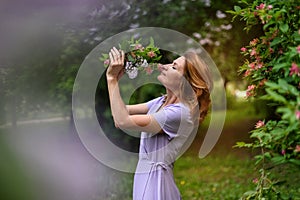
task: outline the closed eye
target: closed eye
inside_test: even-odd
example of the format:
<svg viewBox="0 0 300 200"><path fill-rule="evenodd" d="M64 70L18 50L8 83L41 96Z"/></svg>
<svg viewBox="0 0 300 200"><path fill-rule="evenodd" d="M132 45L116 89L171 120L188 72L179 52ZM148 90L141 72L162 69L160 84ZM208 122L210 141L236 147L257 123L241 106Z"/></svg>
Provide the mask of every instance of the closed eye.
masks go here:
<svg viewBox="0 0 300 200"><path fill-rule="evenodd" d="M178 63L174 62L173 62L172 66L173 64L172 69L176 70L177 68L177 64Z"/></svg>

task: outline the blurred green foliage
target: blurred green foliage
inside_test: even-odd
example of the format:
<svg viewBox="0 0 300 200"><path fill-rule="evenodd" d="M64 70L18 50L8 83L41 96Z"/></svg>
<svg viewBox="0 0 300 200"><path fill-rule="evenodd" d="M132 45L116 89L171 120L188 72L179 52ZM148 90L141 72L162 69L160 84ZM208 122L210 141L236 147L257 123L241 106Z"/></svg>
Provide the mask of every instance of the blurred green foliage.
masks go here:
<svg viewBox="0 0 300 200"><path fill-rule="evenodd" d="M7 139L4 134L4 129L0 129L0 171L1 175L0 184L0 198L3 199L19 200L20 199L33 199L33 194L29 177L26 176L25 172L22 167L21 163L12 151L11 146L7 145Z"/></svg>

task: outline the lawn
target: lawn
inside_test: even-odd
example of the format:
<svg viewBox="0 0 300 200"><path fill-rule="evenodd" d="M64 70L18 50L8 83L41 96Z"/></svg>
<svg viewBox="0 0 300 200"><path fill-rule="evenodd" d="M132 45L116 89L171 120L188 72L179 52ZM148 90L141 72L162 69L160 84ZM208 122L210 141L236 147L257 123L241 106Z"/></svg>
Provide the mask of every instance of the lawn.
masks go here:
<svg viewBox="0 0 300 200"><path fill-rule="evenodd" d="M212 199L238 199L246 191L253 189L256 186L252 183L253 177L254 179L252 164L249 159L241 159L229 154L226 156L209 156L204 159L201 159L189 156L185 156L179 159L176 164L174 169L175 179L184 200L198 200L203 199L207 200Z"/></svg>

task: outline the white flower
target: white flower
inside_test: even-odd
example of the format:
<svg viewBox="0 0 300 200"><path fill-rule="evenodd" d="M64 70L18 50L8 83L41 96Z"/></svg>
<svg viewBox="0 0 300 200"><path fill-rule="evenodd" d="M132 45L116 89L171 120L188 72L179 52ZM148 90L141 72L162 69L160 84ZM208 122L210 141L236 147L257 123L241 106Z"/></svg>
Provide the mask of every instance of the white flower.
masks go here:
<svg viewBox="0 0 300 200"><path fill-rule="evenodd" d="M136 67L132 67L132 62L126 62L125 69L127 74L130 79L133 79L137 77L138 73L138 69Z"/></svg>
<svg viewBox="0 0 300 200"><path fill-rule="evenodd" d="M230 24L226 25L221 25L220 27L222 28L220 29L229 30L232 28L232 25Z"/></svg>
<svg viewBox="0 0 300 200"><path fill-rule="evenodd" d="M215 46L220 46L220 41L215 41Z"/></svg>
<svg viewBox="0 0 300 200"><path fill-rule="evenodd" d="M199 39L202 37L201 34L200 34L196 32L192 34L194 35L193 36Z"/></svg>
<svg viewBox="0 0 300 200"><path fill-rule="evenodd" d="M142 65L140 66L145 68L148 67L148 64L146 59L144 59Z"/></svg>
<svg viewBox="0 0 300 200"><path fill-rule="evenodd" d="M205 27L208 27L212 24L210 22L205 22Z"/></svg>
<svg viewBox="0 0 300 200"><path fill-rule="evenodd" d="M219 10L216 12L216 14L217 18L221 19L226 17L226 14L225 14Z"/></svg>
<svg viewBox="0 0 300 200"><path fill-rule="evenodd" d="M130 79L133 79L137 77L138 73L138 69L135 67L130 70L126 71L127 74Z"/></svg>
<svg viewBox="0 0 300 200"><path fill-rule="evenodd" d="M130 62L126 62L125 69L127 70L131 67L132 63Z"/></svg>

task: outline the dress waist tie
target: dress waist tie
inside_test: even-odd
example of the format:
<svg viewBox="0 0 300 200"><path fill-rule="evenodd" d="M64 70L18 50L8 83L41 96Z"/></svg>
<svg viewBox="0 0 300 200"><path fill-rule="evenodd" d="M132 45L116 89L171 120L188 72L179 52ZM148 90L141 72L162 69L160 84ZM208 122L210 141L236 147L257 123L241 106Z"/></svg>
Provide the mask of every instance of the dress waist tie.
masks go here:
<svg viewBox="0 0 300 200"><path fill-rule="evenodd" d="M149 170L147 179L143 193L142 200L144 199L145 191L146 193L146 188L147 188L150 177L151 172L156 171L157 171L160 166L163 170L167 170L167 169L169 166L163 162L159 162L147 161L148 162L144 162L142 163L146 163L150 165L151 165L150 170ZM162 188L161 184L162 176L161 178L161 173L158 173L157 186L158 187L157 198L158 200L162 199L160 197L162 196L160 196L162 193L161 188Z"/></svg>

